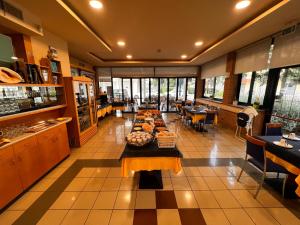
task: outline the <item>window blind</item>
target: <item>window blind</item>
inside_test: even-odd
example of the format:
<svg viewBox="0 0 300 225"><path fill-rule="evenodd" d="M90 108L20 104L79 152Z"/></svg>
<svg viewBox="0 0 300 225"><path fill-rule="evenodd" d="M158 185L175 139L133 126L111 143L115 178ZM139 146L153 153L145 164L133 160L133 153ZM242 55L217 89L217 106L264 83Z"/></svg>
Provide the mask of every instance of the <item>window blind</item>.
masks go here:
<svg viewBox="0 0 300 225"><path fill-rule="evenodd" d="M226 56L223 56L216 59L206 63L202 65L201 72L201 79L204 79L213 77L226 75Z"/></svg>

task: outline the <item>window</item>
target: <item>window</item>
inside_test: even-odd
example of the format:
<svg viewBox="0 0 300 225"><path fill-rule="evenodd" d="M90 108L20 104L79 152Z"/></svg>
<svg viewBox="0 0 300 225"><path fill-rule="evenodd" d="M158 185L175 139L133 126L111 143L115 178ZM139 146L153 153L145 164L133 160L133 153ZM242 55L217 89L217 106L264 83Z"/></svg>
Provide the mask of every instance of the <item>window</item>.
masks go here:
<svg viewBox="0 0 300 225"><path fill-rule="evenodd" d="M187 100L194 100L195 96L196 80L196 78L188 78L187 94Z"/></svg>
<svg viewBox="0 0 300 225"><path fill-rule="evenodd" d="M109 77L99 77L99 92L102 93L106 92L107 93L107 97L110 98L112 94L111 91L112 91L111 87L112 85L111 78Z"/></svg>
<svg viewBox="0 0 300 225"><path fill-rule="evenodd" d="M175 78L169 78L169 111L176 111L176 95L177 89L176 91L177 85L177 79Z"/></svg>
<svg viewBox="0 0 300 225"><path fill-rule="evenodd" d="M158 103L158 85L159 79L157 78L151 78L151 102Z"/></svg>
<svg viewBox="0 0 300 225"><path fill-rule="evenodd" d="M262 71L250 72L249 72L241 74L240 89L238 98L238 102L241 104L251 105L255 102L259 102L260 105L262 105L264 100L265 93L268 79L268 70L260 70Z"/></svg>
<svg viewBox="0 0 300 225"><path fill-rule="evenodd" d="M149 92L149 78L143 78L141 79L142 95L142 102L149 102L150 93Z"/></svg>
<svg viewBox="0 0 300 225"><path fill-rule="evenodd" d="M178 81L178 100L185 100L186 90L186 78L179 78Z"/></svg>
<svg viewBox="0 0 300 225"><path fill-rule="evenodd" d="M129 101L131 100L131 88L130 79L123 79L123 90L124 100L128 102Z"/></svg>
<svg viewBox="0 0 300 225"><path fill-rule="evenodd" d="M122 78L113 78L113 95L114 99L122 100L123 99L122 94Z"/></svg>
<svg viewBox="0 0 300 225"><path fill-rule="evenodd" d="M284 129L290 132L300 133L300 121L299 123L300 115L300 67L295 67L293 68L281 69L280 76L276 91L276 95L271 119L272 122L278 122L283 123Z"/></svg>
<svg viewBox="0 0 300 225"><path fill-rule="evenodd" d="M215 83L214 98L217 99L223 99L224 89L225 76L219 76L215 78Z"/></svg>
<svg viewBox="0 0 300 225"><path fill-rule="evenodd" d="M167 104L168 88L168 79L166 78L160 78L160 110L163 111L167 111Z"/></svg>
<svg viewBox="0 0 300 225"><path fill-rule="evenodd" d="M218 100L222 100L223 99L224 89L225 76L220 76L216 77L210 78L205 79L205 86L204 93L204 97L213 98Z"/></svg>

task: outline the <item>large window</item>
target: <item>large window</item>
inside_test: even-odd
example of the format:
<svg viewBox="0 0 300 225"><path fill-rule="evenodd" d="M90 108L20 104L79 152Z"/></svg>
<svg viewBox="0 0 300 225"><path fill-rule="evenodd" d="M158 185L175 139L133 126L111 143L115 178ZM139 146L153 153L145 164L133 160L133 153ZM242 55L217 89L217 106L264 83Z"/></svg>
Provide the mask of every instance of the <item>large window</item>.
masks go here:
<svg viewBox="0 0 300 225"><path fill-rule="evenodd" d="M160 78L160 110L163 111L167 111L167 104L168 88L168 79L166 78Z"/></svg>
<svg viewBox="0 0 300 225"><path fill-rule="evenodd" d="M149 79L150 78L142 78L141 80L141 84L142 98L142 102L149 102L150 95L149 91L150 89L149 84L150 86Z"/></svg>
<svg viewBox="0 0 300 225"><path fill-rule="evenodd" d="M140 105L140 80L141 79L136 78L132 79L132 91L133 97L132 95L133 101L135 105L136 106ZM138 108L136 107L135 107L136 109Z"/></svg>
<svg viewBox="0 0 300 225"><path fill-rule="evenodd" d="M115 100L121 100L123 99L122 95L123 97L122 88L122 78L115 78L111 79L113 80L113 96Z"/></svg>
<svg viewBox="0 0 300 225"><path fill-rule="evenodd" d="M158 87L159 79L157 78L152 78L150 79L151 85L151 102L156 103L158 103L158 97L159 89L158 91L159 85Z"/></svg>
<svg viewBox="0 0 300 225"><path fill-rule="evenodd" d="M205 79L205 86L204 93L204 97L215 98L213 99L221 100L223 99L224 89L225 76L220 76L216 77L210 78Z"/></svg>
<svg viewBox="0 0 300 225"><path fill-rule="evenodd" d="M175 78L169 78L169 111L176 111L176 101L177 85L177 79Z"/></svg>
<svg viewBox="0 0 300 225"><path fill-rule="evenodd" d="M178 81L178 100L185 100L186 92L186 78L179 78Z"/></svg>
<svg viewBox="0 0 300 225"><path fill-rule="evenodd" d="M111 98L112 92L111 94L112 88L111 89L112 84L111 79L110 77L99 77L99 92L102 93L107 93L107 97L110 98Z"/></svg>
<svg viewBox="0 0 300 225"><path fill-rule="evenodd" d="M195 96L196 80L196 78L188 78L187 93L187 100L194 100Z"/></svg>
<svg viewBox="0 0 300 225"><path fill-rule="evenodd" d="M285 129L291 132L295 132L299 134L300 130L300 121L299 123L300 117L300 67L295 67L293 68L281 69L280 74L280 78L277 87L275 100L272 115L272 119L271 117L272 122L280 122L284 124Z"/></svg>
<svg viewBox="0 0 300 225"><path fill-rule="evenodd" d="M264 104L263 103L266 89L268 77L268 70L260 70L262 71L250 72L244 73L240 75L240 89L239 93L238 102L242 104L252 105L255 102L259 102L260 105Z"/></svg>

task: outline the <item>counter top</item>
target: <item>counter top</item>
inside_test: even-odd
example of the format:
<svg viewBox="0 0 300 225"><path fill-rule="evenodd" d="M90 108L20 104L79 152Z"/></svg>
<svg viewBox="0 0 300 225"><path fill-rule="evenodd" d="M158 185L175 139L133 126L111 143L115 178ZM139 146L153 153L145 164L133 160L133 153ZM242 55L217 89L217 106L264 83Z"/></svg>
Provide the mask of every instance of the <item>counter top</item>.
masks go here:
<svg viewBox="0 0 300 225"><path fill-rule="evenodd" d="M71 121L73 119L70 117L64 117L67 119L63 121L59 121L58 123L54 124L51 125L46 128L36 132L30 133L24 133L24 134L17 137L13 139L10 140L12 141L0 147L0 150L5 148L16 143L25 139L33 136L46 131L52 128L59 126L59 125L67 123Z"/></svg>

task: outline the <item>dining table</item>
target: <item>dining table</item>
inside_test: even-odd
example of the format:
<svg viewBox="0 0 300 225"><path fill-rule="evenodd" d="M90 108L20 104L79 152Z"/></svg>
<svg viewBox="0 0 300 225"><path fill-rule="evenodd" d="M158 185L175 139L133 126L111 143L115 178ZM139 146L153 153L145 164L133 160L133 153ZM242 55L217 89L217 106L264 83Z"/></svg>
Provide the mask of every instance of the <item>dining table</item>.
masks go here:
<svg viewBox="0 0 300 225"><path fill-rule="evenodd" d="M286 138L287 144L291 145L291 148L282 147L276 144L274 143L279 141L283 138L285 137L281 136L258 136L256 137L260 139L266 143L265 152L266 150L266 157L273 161L275 163L283 167L291 173L295 175L296 176L295 181L297 185L297 187L295 191L296 195L300 197L300 140L293 140Z"/></svg>
<svg viewBox="0 0 300 225"><path fill-rule="evenodd" d="M191 117L192 119L192 124L198 124L199 121L204 121L207 113L207 108L205 107L199 107L195 108L192 106L186 106L184 107L187 113L187 115ZM218 118L216 114L214 121L215 126L218 122Z"/></svg>

